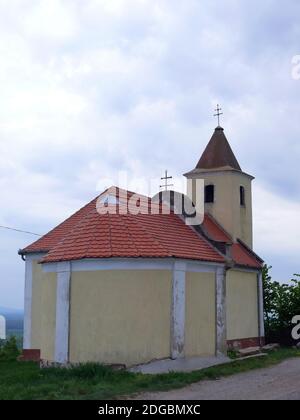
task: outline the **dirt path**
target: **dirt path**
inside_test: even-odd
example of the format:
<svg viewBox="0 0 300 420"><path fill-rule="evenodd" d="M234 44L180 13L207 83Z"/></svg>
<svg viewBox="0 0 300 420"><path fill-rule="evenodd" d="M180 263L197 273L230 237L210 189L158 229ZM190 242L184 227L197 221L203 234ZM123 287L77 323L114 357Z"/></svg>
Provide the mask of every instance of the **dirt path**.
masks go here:
<svg viewBox="0 0 300 420"><path fill-rule="evenodd" d="M259 400L300 400L300 358L296 359L290 359L285 361L280 364L270 368L261 369L235 375L215 381L202 381L181 389L165 392L140 394L136 399L171 400L177 399L182 400L248 400L252 399Z"/></svg>

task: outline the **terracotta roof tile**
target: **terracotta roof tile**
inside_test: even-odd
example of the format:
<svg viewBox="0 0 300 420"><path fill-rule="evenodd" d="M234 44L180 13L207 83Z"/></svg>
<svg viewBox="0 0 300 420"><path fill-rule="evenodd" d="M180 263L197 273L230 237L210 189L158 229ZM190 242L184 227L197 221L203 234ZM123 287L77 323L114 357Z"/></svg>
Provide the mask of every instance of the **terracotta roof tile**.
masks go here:
<svg viewBox="0 0 300 420"><path fill-rule="evenodd" d="M174 257L222 263L226 261L209 242L192 228L186 225L182 219L173 213L169 214L99 214L96 209L97 197L96 198L44 236L24 249L23 253L38 252L48 252L41 262L53 262L75 260L87 258L135 257ZM231 239L229 235L210 217L206 215L203 226L214 240L227 241ZM233 247L236 262L249 266L253 266L253 257L240 243ZM133 193L129 191L129 198ZM126 193L123 189L121 193Z"/></svg>
<svg viewBox="0 0 300 420"><path fill-rule="evenodd" d="M246 266L252 268L258 268L258 269L262 268L262 263L241 244L239 243L234 243L232 247L232 256L235 263L242 266Z"/></svg>
<svg viewBox="0 0 300 420"><path fill-rule="evenodd" d="M210 214L205 214L204 220L202 225L205 231L207 231L212 238L212 239L216 241L227 242L232 242L232 238L231 237L218 223Z"/></svg>
<svg viewBox="0 0 300 420"><path fill-rule="evenodd" d="M45 235L22 250L24 254L28 253L37 252L47 252L62 239L65 237L66 233L68 233L96 204L97 198L93 200L78 211Z"/></svg>
<svg viewBox="0 0 300 420"><path fill-rule="evenodd" d="M131 257L176 257L224 263L224 259L208 242L187 225L175 213L167 214L98 214L96 207L97 197L71 217L37 241L23 250L24 253L35 252L48 252L42 262L63 261L88 258ZM134 193L129 192L129 198Z"/></svg>
<svg viewBox="0 0 300 420"><path fill-rule="evenodd" d="M240 241L234 244L231 237L218 223L211 215L207 214L206 213L203 224L204 231L208 234L211 239L215 241L220 242L232 243L232 256L233 260L237 265L250 267L251 268L262 268L262 260L257 256L250 250Z"/></svg>
<svg viewBox="0 0 300 420"><path fill-rule="evenodd" d="M215 251L205 240L201 238L176 215L172 213L168 215L154 215L150 214L126 215L113 214L99 215L95 207L78 223L76 227L48 253L42 262L48 262L70 260L86 258L129 257L176 257L218 262L224 262L224 258Z"/></svg>

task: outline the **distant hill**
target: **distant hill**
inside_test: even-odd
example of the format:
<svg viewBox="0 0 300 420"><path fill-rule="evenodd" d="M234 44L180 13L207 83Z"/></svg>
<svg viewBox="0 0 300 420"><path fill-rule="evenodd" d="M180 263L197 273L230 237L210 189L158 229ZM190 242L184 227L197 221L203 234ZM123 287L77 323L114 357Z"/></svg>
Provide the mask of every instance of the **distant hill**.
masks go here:
<svg viewBox="0 0 300 420"><path fill-rule="evenodd" d="M22 313L23 315L23 310L21 309L8 308L6 307L0 306L0 310L1 314L5 313L6 314L18 314Z"/></svg>
<svg viewBox="0 0 300 420"><path fill-rule="evenodd" d="M0 306L0 315L3 315L6 319L6 324L7 330L23 330L23 322L24 314L23 310L9 308L3 307Z"/></svg>

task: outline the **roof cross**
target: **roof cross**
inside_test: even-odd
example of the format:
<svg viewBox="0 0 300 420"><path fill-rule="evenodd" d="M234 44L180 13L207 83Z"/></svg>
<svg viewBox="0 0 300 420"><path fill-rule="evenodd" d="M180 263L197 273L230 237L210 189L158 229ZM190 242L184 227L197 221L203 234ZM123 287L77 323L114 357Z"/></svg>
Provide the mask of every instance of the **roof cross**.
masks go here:
<svg viewBox="0 0 300 420"><path fill-rule="evenodd" d="M164 188L166 192L168 189L168 187L170 187L174 185L175 184L168 184L168 180L172 179L173 178L172 176L168 176L168 172L169 171L165 170L165 176L160 178L162 179L160 180L165 180L164 185L160 185L160 188Z"/></svg>
<svg viewBox="0 0 300 420"><path fill-rule="evenodd" d="M219 111L222 111L222 108L218 105L220 104L217 104L217 108L215 109L216 113L215 115L214 113L215 118L217 115L218 119L218 126L220 126L220 115L223 115L223 113Z"/></svg>

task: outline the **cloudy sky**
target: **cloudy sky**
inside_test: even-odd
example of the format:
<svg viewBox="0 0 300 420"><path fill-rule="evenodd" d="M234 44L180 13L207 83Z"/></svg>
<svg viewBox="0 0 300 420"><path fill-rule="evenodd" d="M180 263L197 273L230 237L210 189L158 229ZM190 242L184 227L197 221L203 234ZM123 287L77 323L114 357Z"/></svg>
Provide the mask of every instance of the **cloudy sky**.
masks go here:
<svg viewBox="0 0 300 420"><path fill-rule="evenodd" d="M293 77L292 58L300 53L300 3L296 0L276 1L202 0L0 0L0 181L1 195L0 224L43 234L111 184L124 184L126 172L130 188L147 193L147 179L157 182L166 167L176 179L176 184L180 189L182 174L194 167L216 124L212 114L217 102L222 105L224 113L222 125L243 169L256 177L254 184L254 210L255 248L273 268L274 279L288 280L294 272L299 272L300 234L300 184L299 173L300 151L300 79ZM22 308L24 265L17 253L18 249L33 241L35 236L0 229L0 306Z"/></svg>

